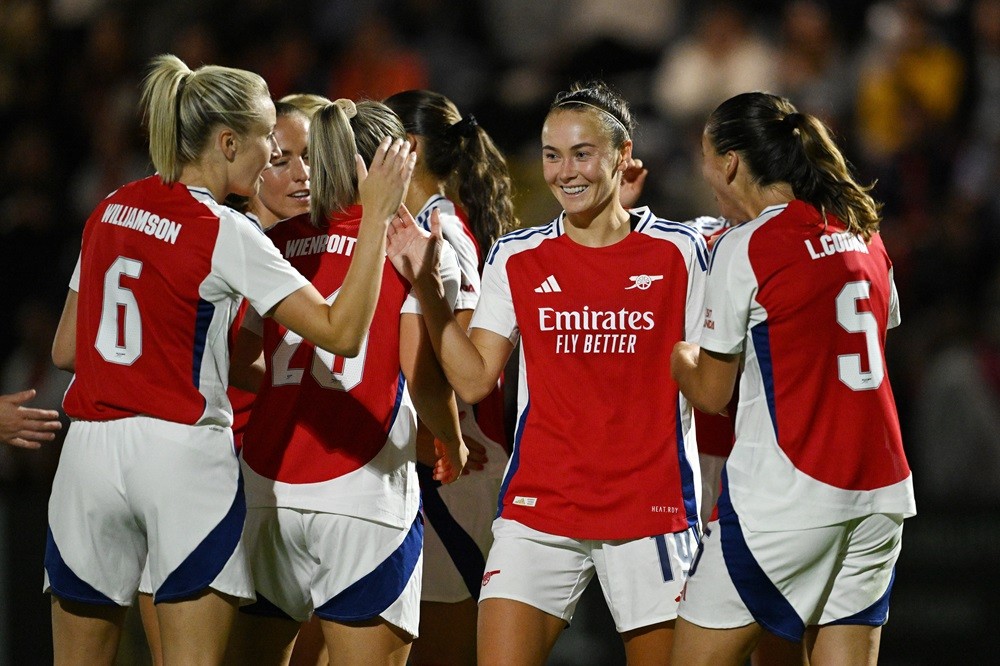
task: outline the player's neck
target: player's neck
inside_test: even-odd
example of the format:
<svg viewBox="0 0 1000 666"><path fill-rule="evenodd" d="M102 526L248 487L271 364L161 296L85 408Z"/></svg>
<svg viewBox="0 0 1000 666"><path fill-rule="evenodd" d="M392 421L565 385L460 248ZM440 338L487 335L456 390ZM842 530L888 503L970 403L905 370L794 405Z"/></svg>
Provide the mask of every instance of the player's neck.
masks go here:
<svg viewBox="0 0 1000 666"><path fill-rule="evenodd" d="M624 239L630 231L629 212L623 208L617 199L613 199L602 209L595 211L586 211L578 213L567 213L564 218L564 229L570 239L579 244L589 247L604 247L612 245Z"/></svg>
<svg viewBox="0 0 1000 666"><path fill-rule="evenodd" d="M404 202L407 208L413 216L417 216L427 202L433 195L444 195L444 187L438 180L429 174L425 173L417 174L415 173L408 188L406 197Z"/></svg>

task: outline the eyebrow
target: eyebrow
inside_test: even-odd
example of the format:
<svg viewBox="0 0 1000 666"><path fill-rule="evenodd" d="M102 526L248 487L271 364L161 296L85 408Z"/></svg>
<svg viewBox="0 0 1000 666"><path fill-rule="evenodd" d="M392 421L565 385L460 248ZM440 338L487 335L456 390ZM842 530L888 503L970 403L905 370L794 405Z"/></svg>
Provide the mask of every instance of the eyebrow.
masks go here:
<svg viewBox="0 0 1000 666"><path fill-rule="evenodd" d="M594 144L586 142L580 143L570 147L570 152L581 148L587 147L594 148L598 147ZM543 145L541 150L550 150L557 151L559 150L549 145Z"/></svg>

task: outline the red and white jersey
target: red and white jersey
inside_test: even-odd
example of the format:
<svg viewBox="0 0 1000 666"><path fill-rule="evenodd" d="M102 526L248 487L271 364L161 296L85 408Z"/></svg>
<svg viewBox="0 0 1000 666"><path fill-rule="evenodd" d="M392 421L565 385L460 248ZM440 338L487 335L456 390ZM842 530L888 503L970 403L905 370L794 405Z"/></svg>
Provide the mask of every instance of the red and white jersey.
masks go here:
<svg viewBox="0 0 1000 666"><path fill-rule="evenodd" d="M185 424L231 426L233 413L226 393L229 369L228 331L244 295L258 312L267 312L287 296L307 284L249 219L214 200L209 190L179 184L165 185L157 175L121 187L98 205L85 226L80 259L69 288L79 292L76 339L76 374L64 400L64 409L71 418L99 421L142 415Z"/></svg>
<svg viewBox="0 0 1000 666"><path fill-rule="evenodd" d="M266 372L244 436L243 457L247 507L278 506L356 516L400 527L409 526L419 507L419 488L415 468L416 418L400 367L400 313L419 313L408 282L385 259L379 298L374 318L359 355L353 358L333 356L268 318L261 323L249 315L245 325L262 334ZM352 259L362 214L358 205L332 217L326 230L312 225L307 214L279 222L266 233L281 252L332 303L342 285ZM442 270L447 290L454 297L457 267Z"/></svg>
<svg viewBox="0 0 1000 666"><path fill-rule="evenodd" d="M679 339L698 340L708 256L702 237L687 224L658 219L646 208L631 211L633 231L615 245L598 248L580 246L564 233L563 215L543 226L518 230L502 237L489 253L483 277L483 294L471 324L522 343L514 449L500 490L499 515L547 533L581 539L629 539L681 531L697 524L699 480L696 446L691 433L691 410L670 375L670 350Z"/></svg>
<svg viewBox="0 0 1000 666"><path fill-rule="evenodd" d="M765 209L758 218L729 230L715 243L708 282L701 347L724 354L745 353L745 366L740 383L735 445L725 468L733 507L750 528L757 531L800 529L828 525L874 513L915 514L911 475L903 450L899 425L884 355L886 329L899 324L898 300L892 278L892 266L878 234L867 245L830 215L825 227L817 209L799 200Z"/></svg>
<svg viewBox="0 0 1000 666"><path fill-rule="evenodd" d="M435 209L439 210L442 237L455 251L461 273L461 281L455 310L467 309L471 310L475 308L478 302L481 290L481 283L479 271L480 256L477 242L464 217L464 213L458 209L453 202L441 195L434 195L425 204L415 219L424 229L430 231L430 213Z"/></svg>

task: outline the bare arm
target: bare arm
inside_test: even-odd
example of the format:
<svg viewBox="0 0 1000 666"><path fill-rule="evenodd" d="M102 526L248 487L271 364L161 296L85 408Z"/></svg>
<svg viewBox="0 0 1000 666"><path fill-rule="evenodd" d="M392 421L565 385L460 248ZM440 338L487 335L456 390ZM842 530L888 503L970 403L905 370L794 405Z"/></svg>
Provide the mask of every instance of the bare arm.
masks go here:
<svg viewBox="0 0 1000 666"><path fill-rule="evenodd" d="M51 355L55 366L63 370L73 372L75 368L76 331L78 300L78 293L70 288L67 296L54 338Z"/></svg>
<svg viewBox="0 0 1000 666"><path fill-rule="evenodd" d="M739 366L740 354L722 354L705 350L696 345L682 341L676 344L671 354L671 373L681 391L695 408L709 414L718 414L725 410L732 395Z"/></svg>
<svg viewBox="0 0 1000 666"><path fill-rule="evenodd" d="M435 352L449 382L459 396L469 404L475 404L482 400L495 386L513 349L511 341L491 331L475 328L470 331L457 319L445 297L444 287L437 271L441 240L438 212L434 211L431 217L432 232L429 238L415 223L410 215L403 209L402 214L393 220L390 235L390 259L403 276L409 280L421 305L425 325Z"/></svg>
<svg viewBox="0 0 1000 666"><path fill-rule="evenodd" d="M330 352L340 356L353 357L359 353L362 341L371 324L379 295L386 248L386 234L390 221L396 214L401 204L412 173L416 154L410 152L410 145L403 140L390 141L388 137L382 143L367 170L359 155L356 160L360 196L363 212L358 236L350 266L336 300L328 305L313 285L306 285L281 301L270 314L282 325Z"/></svg>
<svg viewBox="0 0 1000 666"><path fill-rule="evenodd" d="M231 353L229 385L253 393L257 393L264 378L265 366L263 355L263 340L258 334L245 327L241 327L237 334L236 340Z"/></svg>
<svg viewBox="0 0 1000 666"><path fill-rule="evenodd" d="M468 451L462 439L455 396L435 359L421 316L413 314L402 314L400 320L400 365L409 385L409 393L420 419L433 434L443 451L436 451L434 478L444 483L449 483L459 478L467 461Z"/></svg>
<svg viewBox="0 0 1000 666"><path fill-rule="evenodd" d="M53 410L30 408L21 406L36 395L34 388L14 394L0 395L0 443L31 449L39 448L41 442L50 441L55 437L55 432L61 428L58 412Z"/></svg>

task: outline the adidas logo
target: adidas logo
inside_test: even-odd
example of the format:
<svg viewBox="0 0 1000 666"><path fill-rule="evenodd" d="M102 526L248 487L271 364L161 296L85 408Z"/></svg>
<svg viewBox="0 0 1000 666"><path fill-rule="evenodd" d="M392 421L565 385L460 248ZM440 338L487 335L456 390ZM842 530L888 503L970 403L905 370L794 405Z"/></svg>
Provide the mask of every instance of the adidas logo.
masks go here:
<svg viewBox="0 0 1000 666"><path fill-rule="evenodd" d="M556 280L554 275L550 275L542 284L533 290L537 293L543 293L562 292L561 288Z"/></svg>

